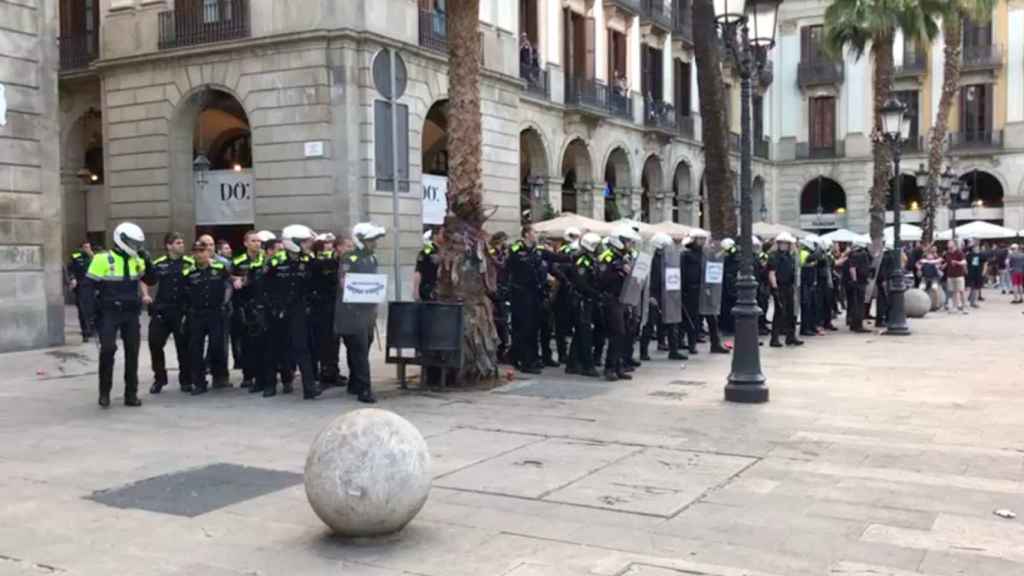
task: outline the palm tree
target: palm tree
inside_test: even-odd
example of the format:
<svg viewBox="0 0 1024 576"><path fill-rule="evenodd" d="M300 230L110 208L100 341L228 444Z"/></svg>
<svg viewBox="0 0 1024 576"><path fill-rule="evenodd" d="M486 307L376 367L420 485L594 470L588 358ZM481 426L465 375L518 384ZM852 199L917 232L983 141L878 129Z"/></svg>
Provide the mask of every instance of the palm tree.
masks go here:
<svg viewBox="0 0 1024 576"><path fill-rule="evenodd" d="M726 99L730 96L725 92L722 65L722 55L715 22L713 0L694 0L692 5L694 50L697 67L700 111L702 119L702 140L704 145L706 200L709 214L708 225L713 236L719 238L736 235L736 214L732 183L734 179L731 171L728 144L729 120L726 116Z"/></svg>
<svg viewBox="0 0 1024 576"><path fill-rule="evenodd" d="M923 231L923 241L930 243L933 239L937 206L948 203L948 197L938 198L938 179L942 170L944 141L946 137L950 112L959 86L962 63L961 58L963 21L966 15L977 21L987 20L995 7L997 0L950 0L937 15L942 21L944 60L942 90L932 130L929 137L928 181L922 225Z"/></svg>
<svg viewBox="0 0 1024 576"><path fill-rule="evenodd" d="M479 28L479 0L459 0L448 4L447 26L449 65L449 126L448 137L449 167L449 216L446 220L444 240L442 244L439 293L442 300L463 303L463 366L458 380L471 382L497 375L496 349L497 337L486 286L494 283L488 274L492 267L485 265L486 246L483 226L487 218L483 205L482 164L482 133L480 81L481 51Z"/></svg>
<svg viewBox="0 0 1024 576"><path fill-rule="evenodd" d="M870 195L870 235L876 251L880 248L885 219L886 201L891 173L890 154L889 149L882 139L881 109L890 96L893 74L893 41L897 28L902 29L905 37L915 39L931 39L937 34L938 26L930 15L937 12L944 0L834 0L825 12L825 48L835 57L841 57L845 48L849 48L858 59L870 48L872 56L873 116L871 136L874 162L873 183Z"/></svg>

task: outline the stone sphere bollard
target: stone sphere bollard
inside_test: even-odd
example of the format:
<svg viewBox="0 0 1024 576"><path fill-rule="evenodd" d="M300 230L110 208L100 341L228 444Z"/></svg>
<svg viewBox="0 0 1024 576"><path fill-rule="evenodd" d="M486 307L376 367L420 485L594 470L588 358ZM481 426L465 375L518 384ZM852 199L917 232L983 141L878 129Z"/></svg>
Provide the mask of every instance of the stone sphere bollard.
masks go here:
<svg viewBox="0 0 1024 576"><path fill-rule="evenodd" d="M427 445L419 431L405 419L391 412L377 409L363 409L341 415L326 426L314 440L307 458L304 477L307 499L318 517L338 535L355 537L384 535L399 531L418 513L426 501L431 487L430 457Z"/></svg>
<svg viewBox="0 0 1024 576"><path fill-rule="evenodd" d="M905 311L908 318L922 318L930 311L932 304L931 297L921 289L912 288L905 291L904 298Z"/></svg>

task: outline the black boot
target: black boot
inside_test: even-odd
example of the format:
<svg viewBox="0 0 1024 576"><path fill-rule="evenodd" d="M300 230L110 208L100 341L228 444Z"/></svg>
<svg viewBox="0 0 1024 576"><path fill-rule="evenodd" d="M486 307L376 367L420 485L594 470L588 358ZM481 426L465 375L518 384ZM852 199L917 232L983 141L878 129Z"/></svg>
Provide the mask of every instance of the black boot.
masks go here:
<svg viewBox="0 0 1024 576"><path fill-rule="evenodd" d="M668 356L668 360L679 360L683 361L688 360L688 356L677 351L671 351Z"/></svg>
<svg viewBox="0 0 1024 576"><path fill-rule="evenodd" d="M783 347L782 343L778 341L778 339L773 338L770 342L770 347L777 348Z"/></svg>
<svg viewBox="0 0 1024 576"><path fill-rule="evenodd" d="M629 374L625 372L618 372L616 375L619 380L632 380L632 376Z"/></svg>
<svg viewBox="0 0 1024 576"><path fill-rule="evenodd" d="M100 392L99 398L98 402L100 407L105 408L109 408L110 404L110 397L109 392Z"/></svg>
<svg viewBox="0 0 1024 576"><path fill-rule="evenodd" d="M204 394L208 391L207 384L204 382L197 384L193 384L191 391L191 396L198 396Z"/></svg>
<svg viewBox="0 0 1024 576"><path fill-rule="evenodd" d="M166 386L166 382L155 381L149 390L150 394L160 394L163 387Z"/></svg>
<svg viewBox="0 0 1024 576"><path fill-rule="evenodd" d="M607 371L607 369L604 373L604 378L606 381L613 382L618 380L619 378L618 376L615 372Z"/></svg>
<svg viewBox="0 0 1024 576"><path fill-rule="evenodd" d="M368 390L361 393L357 396L357 400L362 403L373 404L377 402L376 398L371 391Z"/></svg>

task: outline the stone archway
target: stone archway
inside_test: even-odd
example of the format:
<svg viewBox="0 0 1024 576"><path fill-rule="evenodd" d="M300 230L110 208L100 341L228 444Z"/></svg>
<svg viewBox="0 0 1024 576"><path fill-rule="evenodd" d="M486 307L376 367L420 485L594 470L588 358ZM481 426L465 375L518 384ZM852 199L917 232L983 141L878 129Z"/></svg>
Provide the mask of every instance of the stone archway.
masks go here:
<svg viewBox="0 0 1024 576"><path fill-rule="evenodd" d="M541 134L534 128L528 128L520 131L520 216L523 223L541 220L545 215L545 207L550 205L547 189L547 182L549 178L549 171L546 148Z"/></svg>
<svg viewBox="0 0 1024 576"><path fill-rule="evenodd" d="M693 210L696 199L693 194L691 168L685 161L680 161L676 167L672 182L671 217L672 222L690 225L694 223Z"/></svg>
<svg viewBox="0 0 1024 576"><path fill-rule="evenodd" d="M188 236L207 233L236 245L240 245L245 232L254 226L254 198L257 193L252 183L252 146L249 116L240 99L225 89L203 86L182 97L170 124L171 228ZM226 186L231 192L232 209L215 213L206 209L207 203L197 202L197 194L222 195ZM200 167L205 163L209 168L204 174Z"/></svg>
<svg viewBox="0 0 1024 576"><path fill-rule="evenodd" d="M606 186L605 195L605 221L612 221L625 217L633 217L633 211L631 203L632 177L628 153L621 146L613 149L609 154L606 161L604 174Z"/></svg>
<svg viewBox="0 0 1024 576"><path fill-rule="evenodd" d="M842 186L833 179L819 175L806 183L802 190L800 197L800 211L801 217L800 228L825 232L839 228L847 227L846 217L847 203L846 195Z"/></svg>
<svg viewBox="0 0 1024 576"><path fill-rule="evenodd" d="M61 179L64 196L63 203L64 253L88 239L92 244L103 244L105 239L107 212L107 197L105 180L102 112L94 108L90 108L77 118L66 132L62 146L61 163Z"/></svg>
<svg viewBox="0 0 1024 576"><path fill-rule="evenodd" d="M663 193L663 172L660 159L655 155L650 155L645 162L641 176L641 222L659 222L664 220Z"/></svg>
<svg viewBox="0 0 1024 576"><path fill-rule="evenodd" d="M591 211L585 208L590 206L589 198L584 197L590 193L593 179L590 153L582 139L576 138L569 143L563 155L562 166L563 183L559 209L560 212L570 212L588 215Z"/></svg>

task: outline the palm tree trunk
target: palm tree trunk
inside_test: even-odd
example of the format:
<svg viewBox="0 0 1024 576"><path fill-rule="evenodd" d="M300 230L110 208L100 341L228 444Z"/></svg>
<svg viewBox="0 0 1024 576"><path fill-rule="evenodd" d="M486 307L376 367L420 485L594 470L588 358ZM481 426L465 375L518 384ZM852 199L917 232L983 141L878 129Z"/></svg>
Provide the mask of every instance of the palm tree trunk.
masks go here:
<svg viewBox="0 0 1024 576"><path fill-rule="evenodd" d="M931 242L934 236L937 207L948 203L947 191L942 191L943 198L939 198L938 178L942 169L945 138L948 130L949 116L956 95L958 91L961 72L962 30L962 17L958 15L943 19L944 51L943 85L935 120L929 139L928 189L925 198L925 210L923 224L923 241Z"/></svg>
<svg viewBox="0 0 1024 576"><path fill-rule="evenodd" d="M709 215L708 221L712 235L717 238L734 237L736 233L736 214L728 145L729 120L726 116L726 99L730 96L725 93L721 61L722 56L716 27L712 0L695 0L692 4L694 49L697 67L700 108L702 119L702 136L705 152L705 167L704 180L706 191L705 205Z"/></svg>
<svg viewBox="0 0 1024 576"><path fill-rule="evenodd" d="M889 185L892 172L890 149L883 136L881 110L890 96L893 76L893 35L891 31L874 38L872 43L873 65L873 123L872 136L873 158L873 184L870 196L870 235L875 253L881 250Z"/></svg>
<svg viewBox="0 0 1024 576"><path fill-rule="evenodd" d="M479 26L479 0L458 0L449 3L447 24L449 59L448 151L449 155L449 216L446 220L444 237L440 247L439 293L442 300L463 303L463 364L459 376L460 382L472 382L496 376L496 333L490 301L487 297L487 267L484 263L485 248L482 173L482 134L480 77L481 53Z"/></svg>

